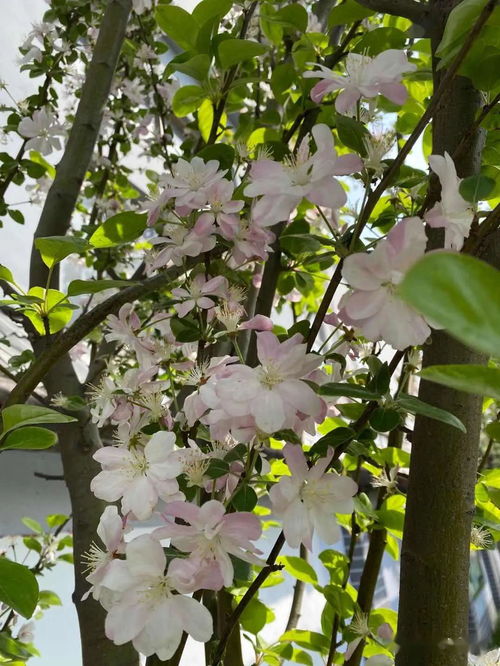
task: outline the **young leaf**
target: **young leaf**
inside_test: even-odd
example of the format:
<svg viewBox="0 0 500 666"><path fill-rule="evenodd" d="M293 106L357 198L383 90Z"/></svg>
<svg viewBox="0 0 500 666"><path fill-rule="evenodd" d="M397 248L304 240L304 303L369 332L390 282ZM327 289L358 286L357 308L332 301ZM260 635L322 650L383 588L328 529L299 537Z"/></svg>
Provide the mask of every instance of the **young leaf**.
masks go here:
<svg viewBox="0 0 500 666"><path fill-rule="evenodd" d="M437 252L426 255L409 270L398 289L399 296L431 320L444 327L455 337L472 348L493 355L498 354L500 349L500 272L484 262L469 256L444 252Z"/></svg>
<svg viewBox="0 0 500 666"><path fill-rule="evenodd" d="M1 601L27 619L31 617L37 604L39 591L38 584L36 578L29 568L20 564L11 561L4 557L0 557L0 601Z"/></svg>
<svg viewBox="0 0 500 666"><path fill-rule="evenodd" d="M15 281L11 271L6 267L4 265L0 264L0 280L2 280L8 282L15 285Z"/></svg>
<svg viewBox="0 0 500 666"><path fill-rule="evenodd" d="M132 212L123 212L111 217L98 227L89 239L89 243L93 246L99 248L103 248L114 247L138 239L145 230L147 217L146 214L140 214Z"/></svg>
<svg viewBox="0 0 500 666"><path fill-rule="evenodd" d="M186 85L176 91L172 101L172 108L176 116L183 117L195 111L202 103L206 96L206 92L200 86L194 85Z"/></svg>
<svg viewBox="0 0 500 666"><path fill-rule="evenodd" d="M460 193L465 200L475 204L480 201L488 199L489 196L495 187L495 181L490 177L480 174L479 174L463 179L459 186Z"/></svg>
<svg viewBox="0 0 500 666"><path fill-rule="evenodd" d="M293 577L306 583L315 584L318 582L317 575L313 567L308 562L301 558L296 556L280 556L278 563L280 564L284 564L286 571Z"/></svg>
<svg viewBox="0 0 500 666"><path fill-rule="evenodd" d="M8 449L21 449L40 450L49 448L57 444L58 438L56 433L45 428L34 426L29 426L16 429L8 434L0 446L0 451Z"/></svg>
<svg viewBox="0 0 500 666"><path fill-rule="evenodd" d="M424 369L420 372L420 376L425 379L461 391L483 395L500 401L500 369L477 365L461 365L442 365L430 366Z"/></svg>
<svg viewBox="0 0 500 666"><path fill-rule="evenodd" d="M418 414L440 421L458 429L465 433L466 429L462 422L454 415L447 411L426 403L415 397L405 394L401 394L397 401L397 405L406 411L414 414Z"/></svg>

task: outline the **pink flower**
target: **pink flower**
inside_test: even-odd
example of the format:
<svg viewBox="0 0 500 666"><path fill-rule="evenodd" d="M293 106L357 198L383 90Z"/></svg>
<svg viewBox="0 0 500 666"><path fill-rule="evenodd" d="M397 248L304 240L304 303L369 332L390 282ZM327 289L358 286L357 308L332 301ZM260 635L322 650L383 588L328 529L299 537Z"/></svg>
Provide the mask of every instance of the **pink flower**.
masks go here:
<svg viewBox="0 0 500 666"><path fill-rule="evenodd" d="M198 219L191 230L179 224L172 224L166 225L163 231L164 236L151 239L153 245L163 245L162 249L148 258L148 268L149 272L165 266L171 262L178 266L182 265L184 257L196 257L203 253L212 250L216 243L215 226L209 213L203 213Z"/></svg>
<svg viewBox="0 0 500 666"><path fill-rule="evenodd" d="M264 226L270 225L282 220L287 220L294 208L305 198L317 205L336 209L342 207L347 200L345 192L340 184L333 176L351 174L362 170L363 166L361 159L357 155L349 154L338 157L334 147L332 131L324 123L313 126L312 132L317 148L316 152L311 155L306 142L301 144L296 158L283 164L267 159L258 160L252 164L250 174L251 182L245 189L245 194L252 197L264 195L254 206L252 219Z"/></svg>
<svg viewBox="0 0 500 666"><path fill-rule="evenodd" d="M425 229L419 217L407 218L396 225L388 234L387 238L379 242L372 253L357 253L346 258L342 273L352 289L342 297L339 306L339 317L345 324L359 328L367 339L374 341L383 339L397 349L403 349L410 345L421 345L431 333L425 319L399 299L396 290L406 271L424 254L426 246Z"/></svg>
<svg viewBox="0 0 500 666"><path fill-rule="evenodd" d="M438 175L441 185L441 201L435 204L433 208L424 215L424 220L432 227L445 227L445 248L450 248L458 251L462 248L464 240L468 235L474 215L470 204L460 195L459 188L461 180L457 175L454 163L449 154L445 152L444 157L439 155L430 155L429 162L431 169Z"/></svg>
<svg viewBox="0 0 500 666"><path fill-rule="evenodd" d="M345 66L347 76L341 76L324 66L318 64L319 70L304 72L303 77L308 78L318 78L323 79L311 89L311 99L319 103L326 94L338 90L344 91L337 96L335 107L338 113L347 114L361 97L373 98L380 93L396 104L404 104L407 97L407 89L400 83L403 73L416 71L416 65L409 63L404 51L389 49L372 58L368 56L350 52L347 56Z"/></svg>
<svg viewBox="0 0 500 666"><path fill-rule="evenodd" d="M136 446L130 449L122 447L102 447L93 456L104 468L91 482L91 491L100 499L113 503L122 497L122 510L124 514L132 513L138 520L145 520L150 517L160 498L167 501L181 497L176 478L182 472L182 467L174 450L175 436L172 432L159 431L155 433L144 447Z"/></svg>
<svg viewBox="0 0 500 666"><path fill-rule="evenodd" d="M210 213L216 222L221 226L226 225L233 226L238 224L238 216L235 215L243 208L244 204L243 200L232 200L232 196L234 191L234 183L224 178L211 185L207 190L207 203L210 209Z"/></svg>
<svg viewBox="0 0 500 666"><path fill-rule="evenodd" d="M174 307L180 317L186 316L194 307L198 307L202 309L208 309L215 306L215 302L206 295L212 295L221 296L227 287L227 279L219 275L207 281L203 274L198 274L193 279L188 287L184 288L176 288L172 290L173 297L186 299L181 303L177 303Z"/></svg>
<svg viewBox="0 0 500 666"><path fill-rule="evenodd" d="M282 521L286 541L292 547L297 547L302 543L312 550L312 537L315 530L322 541L331 545L340 539L340 530L334 518L334 513L351 513L354 507L352 498L357 491L357 484L348 477L339 475L335 472L325 472L333 454L319 460L313 467L309 468L300 445L286 444L283 451L292 476L282 476L277 484L272 487L269 493L274 515Z"/></svg>
<svg viewBox="0 0 500 666"><path fill-rule="evenodd" d="M171 538L171 544L179 550L191 553L193 558L203 566L205 562L210 565L216 562L225 586L233 584L234 570L229 554L233 555L252 564L263 565L263 561L256 556L257 550L251 542L261 538L261 526L258 517L248 512L238 512L226 514L224 505L216 500L210 500L199 507L188 502L174 502L167 505L163 515L182 519L187 525L172 522L155 530L154 534L158 539Z"/></svg>
<svg viewBox="0 0 500 666"><path fill-rule="evenodd" d="M155 361L154 353L155 347L153 341L147 338L147 334L143 331L140 331L141 323L137 315L133 310L134 305L127 303L120 307L118 318L114 315L109 315L107 319L107 326L109 331L105 336L106 341L116 341L129 347L133 350L137 357L138 363L142 369L146 369L153 365Z"/></svg>
<svg viewBox="0 0 500 666"><path fill-rule="evenodd" d="M168 660L177 649L184 631L197 641L206 642L210 639L213 630L211 614L204 606L192 598L175 593L182 582L170 567L166 572L166 558L160 543L149 535L144 535L136 538L126 546L126 560L114 560L102 583L118 595L118 600L110 607L105 624L106 636L118 646L131 641L138 652L148 656L156 653L161 660Z"/></svg>
<svg viewBox="0 0 500 666"><path fill-rule="evenodd" d="M195 157L189 162L181 158L172 168L173 175L168 175L165 179L166 189L170 198L176 199L176 206L185 206L192 210L203 207L208 202L208 193L209 189L222 180L227 170L219 171L219 162L216 160L210 160L205 163L203 159L199 157Z"/></svg>
<svg viewBox="0 0 500 666"><path fill-rule="evenodd" d="M105 551L92 542L88 553L83 556L90 572L85 578L92 585L89 591L84 595L83 599L86 599L91 592L94 599L99 600L101 594L103 590L101 583L115 557L116 553L123 552L124 546L123 536L124 534L124 524L116 506L107 506L101 516L97 530L97 533L105 547Z"/></svg>

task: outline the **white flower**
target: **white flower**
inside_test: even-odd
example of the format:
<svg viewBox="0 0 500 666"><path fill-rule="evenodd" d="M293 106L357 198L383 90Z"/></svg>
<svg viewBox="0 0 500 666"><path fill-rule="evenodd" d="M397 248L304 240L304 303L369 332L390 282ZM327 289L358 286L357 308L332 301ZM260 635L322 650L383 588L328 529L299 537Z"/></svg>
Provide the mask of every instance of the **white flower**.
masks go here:
<svg viewBox="0 0 500 666"><path fill-rule="evenodd" d="M457 175L454 163L449 154L445 152L444 157L439 155L430 155L429 162L431 169L438 175L441 185L441 200L429 211L424 216L426 222L433 227L445 227L445 247L459 251L463 245L464 239L468 236L473 218L473 212L470 204L460 195L459 188L461 180Z"/></svg>
<svg viewBox="0 0 500 666"><path fill-rule="evenodd" d="M497 648L481 656L477 657L470 655L469 658L469 666L500 666L500 648Z"/></svg>
<svg viewBox="0 0 500 666"><path fill-rule="evenodd" d="M117 552L122 552L124 528L122 519L118 512L117 506L107 506L101 516L97 530L97 533L106 549L104 550L94 543L92 543L87 553L83 554L84 563L89 572L86 579L92 586L84 596L84 600L92 593L93 598L98 600L103 590L101 583L107 571Z"/></svg>
<svg viewBox="0 0 500 666"><path fill-rule="evenodd" d="M64 129L57 121L56 116L48 111L44 108L34 112L31 118L23 118L18 126L18 132L25 138L29 139L26 144L26 150L34 150L39 152L43 155L48 155L54 150L61 150L61 143L59 137L64 135Z"/></svg>
<svg viewBox="0 0 500 666"><path fill-rule="evenodd" d="M340 530L333 513L351 513L353 509L353 496L357 491L357 484L348 477L325 471L331 459L331 455L321 459L312 467L308 467L303 451L299 445L286 444L283 451L292 476L282 476L277 484L272 487L269 493L274 515L283 521L283 530L287 543L296 549L302 542L311 550L314 529L322 541L331 545L340 539Z"/></svg>
<svg viewBox="0 0 500 666"><path fill-rule="evenodd" d="M194 599L174 592L178 589L175 575L166 570L166 558L160 543L149 535L144 535L136 538L126 546L126 561L114 560L102 584L119 595L118 601L111 606L105 624L106 636L119 646L131 640L137 651L147 656L155 654L162 660L167 660L173 655L181 640L184 631L197 641L206 642L210 639L213 631L212 618L208 610Z"/></svg>
<svg viewBox="0 0 500 666"><path fill-rule="evenodd" d="M112 503L122 498L122 510L125 515L131 512L138 520L146 520L151 516L159 498L168 501L183 498L183 493L179 493L176 478L182 471L182 466L174 450L175 436L172 432L161 431L154 434L144 448L139 446L129 449L122 447L102 447L92 457L103 465L103 470L91 481L91 491L99 498Z"/></svg>

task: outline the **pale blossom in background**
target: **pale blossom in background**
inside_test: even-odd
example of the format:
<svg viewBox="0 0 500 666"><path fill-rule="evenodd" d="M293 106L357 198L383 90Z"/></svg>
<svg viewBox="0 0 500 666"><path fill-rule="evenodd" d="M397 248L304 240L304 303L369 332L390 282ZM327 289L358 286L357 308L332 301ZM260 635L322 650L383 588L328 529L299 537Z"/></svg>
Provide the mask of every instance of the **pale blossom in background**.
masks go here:
<svg viewBox="0 0 500 666"><path fill-rule="evenodd" d="M33 150L39 152L43 155L47 155L55 150L59 150L62 148L60 139L65 133L64 129L57 119L55 115L46 109L43 108L33 112L31 118L26 117L21 120L18 126L18 130L19 134L28 140L25 146L26 150Z"/></svg>

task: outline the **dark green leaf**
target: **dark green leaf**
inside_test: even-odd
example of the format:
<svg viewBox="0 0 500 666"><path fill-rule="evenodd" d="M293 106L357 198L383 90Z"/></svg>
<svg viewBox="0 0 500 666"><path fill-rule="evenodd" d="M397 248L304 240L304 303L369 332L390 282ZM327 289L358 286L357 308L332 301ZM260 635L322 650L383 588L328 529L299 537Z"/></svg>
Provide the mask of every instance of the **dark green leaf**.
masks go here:
<svg viewBox="0 0 500 666"><path fill-rule="evenodd" d="M337 132L341 143L347 147L352 149L361 155L366 156L366 149L364 143L364 139L369 137L369 134L362 123L350 117L337 114L335 120Z"/></svg>
<svg viewBox="0 0 500 666"><path fill-rule="evenodd" d="M37 581L35 576L27 567L9 560L4 557L0 557L0 601L1 601L27 619L31 617L37 604L39 590Z"/></svg>
<svg viewBox="0 0 500 666"><path fill-rule="evenodd" d="M207 22L209 20L215 17L221 18L227 14L231 8L233 4L232 0L203 0L192 10L192 16L200 26Z"/></svg>
<svg viewBox="0 0 500 666"><path fill-rule="evenodd" d="M331 396L341 396L366 400L376 400L380 398L381 394L370 390L360 385L349 383L328 383L320 386L318 390L320 395Z"/></svg>
<svg viewBox="0 0 500 666"><path fill-rule="evenodd" d="M219 143L217 144L207 146L198 152L198 156L202 158L203 160L208 161L213 159L218 161L221 169L231 169L234 161L235 153L234 148L226 144Z"/></svg>
<svg viewBox="0 0 500 666"><path fill-rule="evenodd" d="M310 455L318 455L325 456L329 447L336 448L349 442L355 438L356 433L353 429L345 427L338 427L329 432L314 443L310 450Z"/></svg>
<svg viewBox="0 0 500 666"><path fill-rule="evenodd" d="M211 479L215 479L223 476L229 473L229 463L224 460L214 458L210 462L209 466L205 473L206 476Z"/></svg>
<svg viewBox="0 0 500 666"><path fill-rule="evenodd" d="M465 426L463 424L455 415L447 411L426 403L415 397L401 393L397 401L397 405L406 411L415 414L419 414L438 421L445 423L462 431L462 432L466 432Z"/></svg>
<svg viewBox="0 0 500 666"><path fill-rule="evenodd" d="M473 203L474 204L482 200L486 200L495 187L495 182L492 178L479 174L465 178L460 182L459 189L460 193L465 200Z"/></svg>
<svg viewBox="0 0 500 666"><path fill-rule="evenodd" d="M194 342L200 339L201 333L198 324L195 320L188 317L180 318L175 316L170 319L171 329L175 337L178 342Z"/></svg>
<svg viewBox="0 0 500 666"><path fill-rule="evenodd" d="M104 248L113 247L136 240L141 236L146 227L146 222L147 218L146 214L140 214L132 212L124 212L111 217L98 227L89 240L90 244L98 248Z"/></svg>
<svg viewBox="0 0 500 666"><path fill-rule="evenodd" d="M252 511L256 504L258 499L256 494L252 487L247 485L243 485L236 493L233 498L231 502L234 508L238 511Z"/></svg>
<svg viewBox="0 0 500 666"><path fill-rule="evenodd" d="M394 430L401 422L401 416L399 412L393 409L382 407L378 407L371 413L369 421L370 425L378 432L386 432Z"/></svg>

